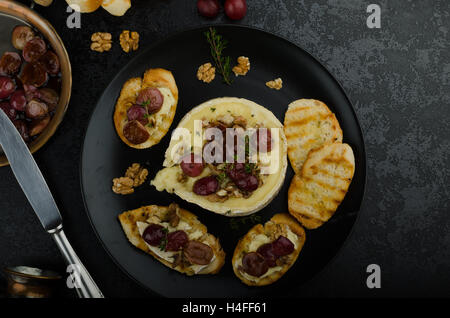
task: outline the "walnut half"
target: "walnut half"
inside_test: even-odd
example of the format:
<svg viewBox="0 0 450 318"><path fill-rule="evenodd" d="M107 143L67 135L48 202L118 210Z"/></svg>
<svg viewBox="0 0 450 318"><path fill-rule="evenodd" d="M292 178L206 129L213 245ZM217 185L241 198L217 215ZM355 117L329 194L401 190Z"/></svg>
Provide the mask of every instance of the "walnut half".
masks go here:
<svg viewBox="0 0 450 318"><path fill-rule="evenodd" d="M213 67L211 63L205 63L198 68L197 76L198 80L200 80L206 83L210 83L215 77L215 67Z"/></svg>
<svg viewBox="0 0 450 318"><path fill-rule="evenodd" d="M266 82L266 86L272 89L280 90L282 87L282 85L283 83L281 78L277 78L277 79L270 81Z"/></svg>
<svg viewBox="0 0 450 318"><path fill-rule="evenodd" d="M245 76L250 69L250 63L249 58L244 56L241 56L237 58L238 65L234 66L232 70L235 74L237 76L242 75L240 76Z"/></svg>
<svg viewBox="0 0 450 318"><path fill-rule="evenodd" d="M111 49L112 45L112 37L110 33L102 32L97 32L93 34L92 33L91 39L92 43L91 44L91 50L98 52L103 52L108 51Z"/></svg>
<svg viewBox="0 0 450 318"><path fill-rule="evenodd" d="M141 167L141 165L137 163L133 163L127 170L124 177L117 178L113 179L113 185L112 189L115 193L124 195L133 193L135 188L143 184L148 176L148 170Z"/></svg>
<svg viewBox="0 0 450 318"><path fill-rule="evenodd" d="M139 46L139 41L140 37L138 32L131 32L127 30L125 30L120 34L119 41L120 39L120 44L124 52L129 53L130 51L134 51L138 50Z"/></svg>

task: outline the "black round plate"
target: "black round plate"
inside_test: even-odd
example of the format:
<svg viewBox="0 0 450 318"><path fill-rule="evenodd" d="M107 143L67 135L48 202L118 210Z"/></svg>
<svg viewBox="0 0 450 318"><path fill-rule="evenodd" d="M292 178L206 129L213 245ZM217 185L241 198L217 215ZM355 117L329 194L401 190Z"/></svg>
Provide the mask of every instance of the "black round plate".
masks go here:
<svg viewBox="0 0 450 318"><path fill-rule="evenodd" d="M241 55L248 56L251 62L251 71L244 77L238 77L231 86L224 84L219 76L210 84L204 84L195 78L198 66L211 60L209 48L204 36L205 28L186 31L170 37L142 51L118 73L102 95L93 113L87 130L83 148L81 168L81 181L86 208L93 227L105 248L120 267L134 279L157 294L170 297L217 297L269 295L279 296L285 293L289 293L323 269L338 252L354 225L364 194L366 164L363 137L353 108L341 87L325 68L308 53L286 40L260 30L237 26L216 26L218 32L231 42L226 52L234 59ZM148 182L131 195L123 196L111 192L112 179L123 174L127 167L135 162L146 164L149 169L149 181L161 169L165 151L170 139L170 130L160 144L145 150L135 150L125 145L116 134L112 120L115 103L123 84L131 77L142 76L145 70L156 67L165 68L173 72L180 92L178 108L171 129L175 128L182 117L192 108L209 99L227 96L247 98L269 109L283 122L288 103L300 98L314 98L325 102L336 115L344 132L344 141L352 146L356 161L356 172L346 198L330 221L317 230L307 231L306 243L295 265L276 283L267 287L252 288L242 284L232 271L231 259L236 243L255 223L266 222L274 213L287 212L287 192L294 171L289 167L284 185L279 194L267 207L252 216L239 218L229 218L209 212L165 192L157 192ZM220 241L227 255L225 264L219 274L188 277L166 267L150 256L133 247L126 239L117 218L121 212L152 204L167 205L174 201L195 214ZM283 88L279 92L265 87L265 82L279 77L283 79Z"/></svg>

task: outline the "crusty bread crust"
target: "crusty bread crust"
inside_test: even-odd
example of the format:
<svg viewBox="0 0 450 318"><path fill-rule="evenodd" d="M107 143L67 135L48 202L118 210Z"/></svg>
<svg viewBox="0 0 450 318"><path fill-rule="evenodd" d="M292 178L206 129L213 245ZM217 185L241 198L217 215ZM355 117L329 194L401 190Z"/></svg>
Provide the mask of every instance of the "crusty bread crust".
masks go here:
<svg viewBox="0 0 450 318"><path fill-rule="evenodd" d="M337 118L323 102L312 99L300 99L291 103L286 111L284 123L284 129L288 145L288 156L293 170L299 174L310 150L319 147L324 144L336 142L342 142L343 134Z"/></svg>
<svg viewBox="0 0 450 318"><path fill-rule="evenodd" d="M236 247L233 255L232 262L233 270L236 276L245 284L251 286L263 286L271 284L278 280L290 269L297 259L305 242L306 236L304 229L296 222L296 220L286 213L281 213L273 216L270 221L266 222L264 226L260 224L255 225L245 236L241 238ZM244 277L239 269L240 263L245 251L252 241L252 236L260 234L270 235L273 228L272 224L284 224L288 226L292 232L296 234L299 238L297 247L292 254L290 254L289 262L283 265L281 270L275 272L255 282Z"/></svg>
<svg viewBox="0 0 450 318"><path fill-rule="evenodd" d="M295 175L289 188L288 195L288 206L290 214L294 216L304 226L309 229L314 229L320 226L329 220L334 214L340 204L343 200L347 192L353 177L355 169L355 161L352 149L349 145L340 143L333 143L324 145L316 149L310 151L299 175Z"/></svg>
<svg viewBox="0 0 450 318"><path fill-rule="evenodd" d="M166 206L148 205L134 210L124 212L118 216L119 220L126 235L131 244L149 254L168 267L176 270L181 273L189 275L194 275L194 272L188 268L182 268L181 266L173 267L171 263L152 252L145 243L140 234L136 222L145 222L151 216L155 215L159 217L165 215L169 208ZM178 212L179 217L190 225L193 229L201 231L207 237L206 240L209 246L212 248L216 258L214 260L208 267L198 273L199 274L213 274L218 273L224 264L225 260L225 254L217 238L207 232L207 227L200 222L195 215L188 211L180 208Z"/></svg>
<svg viewBox="0 0 450 318"><path fill-rule="evenodd" d="M116 131L121 140L129 146L136 149L145 149L159 143L162 138L166 135L172 123L176 111L178 100L178 89L174 78L171 72L164 69L159 68L155 69L150 69L145 72L143 79L139 78L131 78L125 83L122 89L115 108L114 117L114 122ZM153 127L145 126L150 136L148 140L143 143L135 145L129 142L125 137L122 130L127 122L127 110L135 103L139 93L141 90L149 87L163 88L164 87L170 89L175 101L167 115L155 113L155 116L165 116L160 125L156 125Z"/></svg>

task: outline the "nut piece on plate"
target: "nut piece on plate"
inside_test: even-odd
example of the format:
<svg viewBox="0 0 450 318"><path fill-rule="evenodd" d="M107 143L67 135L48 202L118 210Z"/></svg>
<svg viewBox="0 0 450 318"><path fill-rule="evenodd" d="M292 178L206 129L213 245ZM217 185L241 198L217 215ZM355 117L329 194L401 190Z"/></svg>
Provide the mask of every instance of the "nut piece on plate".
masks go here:
<svg viewBox="0 0 450 318"><path fill-rule="evenodd" d="M101 6L111 14L117 16L123 16L126 12L131 6L131 1L129 0L104 0Z"/></svg>
<svg viewBox="0 0 450 318"><path fill-rule="evenodd" d="M42 6L48 7L49 6L52 4L53 0L34 0L34 2Z"/></svg>
<svg viewBox="0 0 450 318"><path fill-rule="evenodd" d="M210 83L215 77L215 67L213 67L211 63L205 63L198 68L197 76L198 80L200 80L206 83Z"/></svg>
<svg viewBox="0 0 450 318"><path fill-rule="evenodd" d="M127 170L125 176L134 180L134 184L132 185L135 187L139 186L144 183L148 175L148 170L144 168L142 168L140 164L136 163L133 163Z"/></svg>
<svg viewBox="0 0 450 318"><path fill-rule="evenodd" d="M250 63L249 58L244 56L240 56L237 60L238 65L234 66L232 70L235 74L237 76L242 75L240 76L245 76L250 69Z"/></svg>
<svg viewBox="0 0 450 318"><path fill-rule="evenodd" d="M270 81L266 82L266 86L272 89L280 90L282 87L282 85L283 83L281 78L277 78L277 79Z"/></svg>
<svg viewBox="0 0 450 318"><path fill-rule="evenodd" d="M137 163L133 163L127 170L124 177L116 178L113 179L113 185L112 189L114 193L120 194L124 195L134 193L134 188L138 187L144 183L148 175L148 170L142 167Z"/></svg>
<svg viewBox="0 0 450 318"><path fill-rule="evenodd" d="M89 13L94 11L98 9L102 4L103 0L66 0L70 7L76 11L78 11L82 13Z"/></svg>
<svg viewBox="0 0 450 318"><path fill-rule="evenodd" d="M131 32L127 30L124 30L121 34L119 38L120 40L120 44L124 52L128 53L131 51L136 51L139 47L139 39L140 37L138 32Z"/></svg>
<svg viewBox="0 0 450 318"><path fill-rule="evenodd" d="M112 37L110 33L97 32L93 34L92 33L91 39L92 43L91 46L91 50L99 52L109 51L111 49L112 45Z"/></svg>

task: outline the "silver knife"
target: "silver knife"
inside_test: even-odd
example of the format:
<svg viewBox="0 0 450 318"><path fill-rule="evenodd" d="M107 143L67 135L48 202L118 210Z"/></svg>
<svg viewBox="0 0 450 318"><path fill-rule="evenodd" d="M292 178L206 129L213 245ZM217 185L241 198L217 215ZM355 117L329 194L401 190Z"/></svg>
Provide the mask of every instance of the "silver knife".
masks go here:
<svg viewBox="0 0 450 318"><path fill-rule="evenodd" d="M63 231L62 220L61 215L52 195L44 178L21 136L11 121L4 112L0 110L0 144L9 162L13 172L18 182L35 212L44 228L53 238L61 252L65 260L72 270L71 277L73 279L72 284L81 298L105 298L80 260L67 239Z"/></svg>

